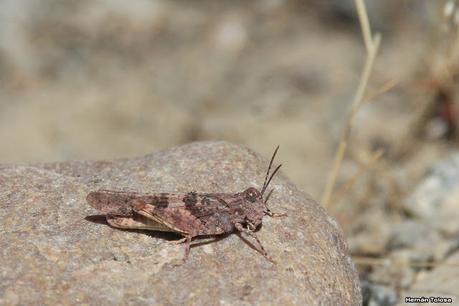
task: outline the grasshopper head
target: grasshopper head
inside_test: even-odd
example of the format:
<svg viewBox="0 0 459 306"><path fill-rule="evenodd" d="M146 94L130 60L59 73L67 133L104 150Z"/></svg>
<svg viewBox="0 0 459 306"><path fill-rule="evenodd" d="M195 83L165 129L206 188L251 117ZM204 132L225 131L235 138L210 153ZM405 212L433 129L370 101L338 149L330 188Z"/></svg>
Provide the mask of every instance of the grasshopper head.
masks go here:
<svg viewBox="0 0 459 306"><path fill-rule="evenodd" d="M246 205L244 205L244 214L247 222L251 223L256 227L261 224L263 216L264 216L265 206L261 192L254 188L255 187L251 187L247 189L241 194L243 194Z"/></svg>

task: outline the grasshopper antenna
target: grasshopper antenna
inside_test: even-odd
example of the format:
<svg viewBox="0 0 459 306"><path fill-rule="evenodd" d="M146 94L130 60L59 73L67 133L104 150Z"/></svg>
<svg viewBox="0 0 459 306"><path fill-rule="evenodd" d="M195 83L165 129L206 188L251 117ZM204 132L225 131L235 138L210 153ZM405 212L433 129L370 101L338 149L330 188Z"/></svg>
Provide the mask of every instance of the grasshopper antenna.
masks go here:
<svg viewBox="0 0 459 306"><path fill-rule="evenodd" d="M280 168L281 168L282 164L279 165L279 166L275 168L275 169L271 175L267 183L266 182L266 186L262 189L261 193L263 196L263 194L266 190L275 174L277 173Z"/></svg>
<svg viewBox="0 0 459 306"><path fill-rule="evenodd" d="M273 154L269 164L267 172L265 178L264 183L261 192L262 196L263 195L269 185L269 184L271 180L275 174L279 169L282 166L280 165L275 169L271 175L271 176L269 175L275 157L278 151L279 147L280 146L277 146ZM268 178L269 176L269 180Z"/></svg>
<svg viewBox="0 0 459 306"><path fill-rule="evenodd" d="M274 190L275 189L271 189L268 193L264 201L265 206L267 206L267 203L272 194Z"/></svg>

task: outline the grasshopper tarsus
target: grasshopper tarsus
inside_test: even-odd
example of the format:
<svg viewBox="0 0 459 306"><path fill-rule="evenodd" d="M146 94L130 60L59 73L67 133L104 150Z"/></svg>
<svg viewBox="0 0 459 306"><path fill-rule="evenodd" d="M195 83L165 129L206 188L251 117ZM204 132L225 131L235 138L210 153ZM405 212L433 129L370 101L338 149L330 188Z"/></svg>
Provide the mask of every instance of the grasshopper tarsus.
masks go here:
<svg viewBox="0 0 459 306"><path fill-rule="evenodd" d="M184 256L182 260L182 263L185 263L187 260L188 259L191 247L191 243L192 237L191 235L187 235L185 238L186 243L185 241L186 246L185 247L185 251Z"/></svg>

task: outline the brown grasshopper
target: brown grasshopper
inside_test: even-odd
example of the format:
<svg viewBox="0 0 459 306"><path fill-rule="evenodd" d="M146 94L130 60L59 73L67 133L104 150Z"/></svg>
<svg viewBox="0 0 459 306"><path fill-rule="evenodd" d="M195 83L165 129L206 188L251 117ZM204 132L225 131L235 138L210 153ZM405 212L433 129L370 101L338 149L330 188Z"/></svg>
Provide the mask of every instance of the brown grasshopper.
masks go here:
<svg viewBox="0 0 459 306"><path fill-rule="evenodd" d="M105 214L107 222L113 227L125 229L144 229L148 230L178 233L185 237L173 242L178 243L186 242L186 246L183 261L187 260L190 250L192 237L200 236L219 235L232 232L236 229L247 234L255 239L258 245L257 249L268 260L273 261L269 256L258 238L254 232L261 223L264 215L275 216L284 216L285 214L275 214L268 208L267 203L272 191L263 199L265 193L272 179L282 165L277 166L270 175L271 168L279 146L275 150L270 161L261 191L251 187L242 192L233 194L227 193L202 193L190 192L185 194L165 193L155 193L149 194L107 190L101 190L90 192L87 196L87 202L93 207Z"/></svg>

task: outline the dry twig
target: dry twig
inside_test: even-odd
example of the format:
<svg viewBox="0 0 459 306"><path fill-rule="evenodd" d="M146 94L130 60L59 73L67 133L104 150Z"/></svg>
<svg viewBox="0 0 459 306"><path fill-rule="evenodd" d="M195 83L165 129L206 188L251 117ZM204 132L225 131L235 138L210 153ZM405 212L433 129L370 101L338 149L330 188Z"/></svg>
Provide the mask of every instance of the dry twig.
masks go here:
<svg viewBox="0 0 459 306"><path fill-rule="evenodd" d="M355 264L360 265L373 266L380 265L385 266L402 265L406 265L413 268L431 268L440 266L459 267L459 263L452 263L443 261L429 262L400 262L385 258L362 257L360 256L352 256L352 259Z"/></svg>
<svg viewBox="0 0 459 306"><path fill-rule="evenodd" d="M383 156L384 151L382 150L376 150L378 151L372 153L372 155L367 163L361 166L357 172L345 183L343 185L336 193L333 201L334 203L338 203L342 198L352 187L357 180Z"/></svg>
<svg viewBox="0 0 459 306"><path fill-rule="evenodd" d="M354 96L351 107L347 115L345 125L342 132L338 149L336 152L331 171L328 177L321 201L322 205L327 208L330 204L331 197L336 181L337 176L341 166L347 147L353 120L364 100L365 89L366 89L368 82L381 41L381 35L378 33L372 36L367 13L364 2L363 0L355 0L355 2L366 49L366 60L361 74L360 81Z"/></svg>
<svg viewBox="0 0 459 306"><path fill-rule="evenodd" d="M391 79L385 83L379 88L375 91L366 95L364 98L364 102L362 103L366 103L369 102L373 100L377 97L389 91L398 85L399 85L399 81L395 79Z"/></svg>

